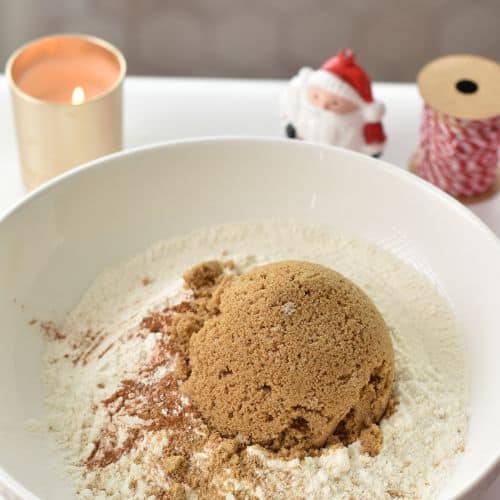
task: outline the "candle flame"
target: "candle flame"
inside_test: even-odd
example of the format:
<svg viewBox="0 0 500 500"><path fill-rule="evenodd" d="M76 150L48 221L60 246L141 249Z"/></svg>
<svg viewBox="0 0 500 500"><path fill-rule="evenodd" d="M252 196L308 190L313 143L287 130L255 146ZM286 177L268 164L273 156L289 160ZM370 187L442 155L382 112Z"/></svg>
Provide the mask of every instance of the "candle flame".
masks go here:
<svg viewBox="0 0 500 500"><path fill-rule="evenodd" d="M73 105L79 105L83 103L85 99L85 94L84 89L80 86L78 86L74 88L72 95L71 101Z"/></svg>

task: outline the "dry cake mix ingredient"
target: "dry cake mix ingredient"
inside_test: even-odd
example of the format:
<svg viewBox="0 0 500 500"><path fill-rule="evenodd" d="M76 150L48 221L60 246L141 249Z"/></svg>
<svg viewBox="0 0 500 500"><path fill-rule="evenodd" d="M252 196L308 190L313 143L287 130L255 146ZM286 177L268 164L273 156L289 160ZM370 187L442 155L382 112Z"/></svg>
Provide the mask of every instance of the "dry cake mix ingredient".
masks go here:
<svg viewBox="0 0 500 500"><path fill-rule="evenodd" d="M260 444L276 451L306 451L323 446L327 442L348 444L356 440L362 430L378 422L384 413L390 397L394 372L393 350L387 326L369 297L348 279L326 267L302 261L282 261L254 268L249 272L233 279L223 287L216 305L218 311L191 337L189 349L189 364L192 371L182 390L190 395L195 405L210 425L226 437L236 437L248 444Z"/></svg>
<svg viewBox="0 0 500 500"><path fill-rule="evenodd" d="M389 253L365 241L330 234L322 230L284 222L214 227L157 245L98 278L62 325L53 326L59 334L48 336L44 371L50 428L62 448L77 495L82 498L226 498L321 499L434 498L452 470L463 447L467 420L462 348L450 306L430 280ZM394 394L399 402L396 412L392 414L395 401L390 399L385 418L362 429L358 439L347 446L334 442L287 457L259 445L247 445L244 439L220 436L180 389L191 373L188 356L190 343L213 318L221 315L224 290L257 265L287 259L306 260L334 268L365 290L385 320L394 348ZM297 298L280 304L285 323L301 312ZM216 259L185 274L185 289L181 273L209 257Z"/></svg>

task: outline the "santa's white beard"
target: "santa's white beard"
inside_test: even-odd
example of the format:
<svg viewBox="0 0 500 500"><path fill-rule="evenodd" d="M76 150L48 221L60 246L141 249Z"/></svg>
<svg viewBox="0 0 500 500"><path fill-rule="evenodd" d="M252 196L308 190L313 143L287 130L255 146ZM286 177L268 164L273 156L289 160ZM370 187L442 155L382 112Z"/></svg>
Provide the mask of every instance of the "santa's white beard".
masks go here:
<svg viewBox="0 0 500 500"><path fill-rule="evenodd" d="M303 139L311 141L324 143L335 145L359 151L363 151L365 144L363 133L364 120L361 109L347 114L341 114L330 111L311 105L306 99L302 99L297 113L294 125L298 136Z"/></svg>

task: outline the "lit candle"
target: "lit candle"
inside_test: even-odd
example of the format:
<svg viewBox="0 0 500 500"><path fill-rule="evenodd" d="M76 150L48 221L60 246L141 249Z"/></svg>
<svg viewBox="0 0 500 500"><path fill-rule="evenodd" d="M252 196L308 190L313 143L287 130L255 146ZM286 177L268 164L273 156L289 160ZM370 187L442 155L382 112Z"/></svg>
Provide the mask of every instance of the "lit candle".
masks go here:
<svg viewBox="0 0 500 500"><path fill-rule="evenodd" d="M11 87L20 157L24 181L29 189L36 187L47 180L72 167L121 149L122 143L122 84L125 73L125 60L117 49L103 40L81 35L56 35L36 40L21 48L12 55L7 64L6 73Z"/></svg>

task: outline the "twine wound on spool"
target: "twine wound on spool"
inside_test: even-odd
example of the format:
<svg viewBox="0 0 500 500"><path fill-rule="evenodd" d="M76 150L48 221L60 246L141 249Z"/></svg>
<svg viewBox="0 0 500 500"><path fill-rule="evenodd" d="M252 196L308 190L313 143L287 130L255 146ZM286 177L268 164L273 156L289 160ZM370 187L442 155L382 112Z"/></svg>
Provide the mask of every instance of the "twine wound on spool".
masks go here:
<svg viewBox="0 0 500 500"><path fill-rule="evenodd" d="M477 56L445 56L430 63L421 70L418 77L419 90L425 102L422 122L419 148L413 160L413 168L422 177L448 193L458 198L471 200L478 196L494 191L497 177L500 143L500 64Z"/></svg>

